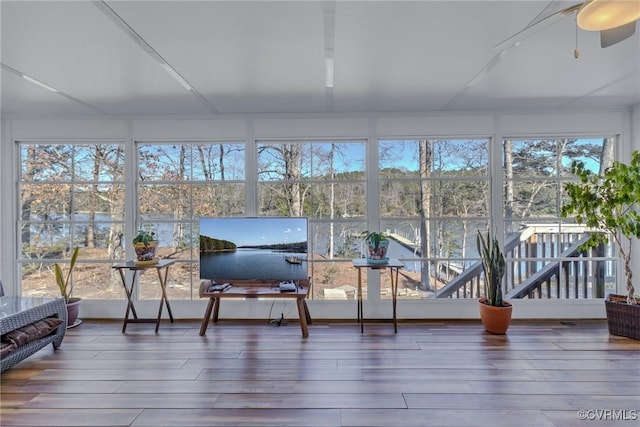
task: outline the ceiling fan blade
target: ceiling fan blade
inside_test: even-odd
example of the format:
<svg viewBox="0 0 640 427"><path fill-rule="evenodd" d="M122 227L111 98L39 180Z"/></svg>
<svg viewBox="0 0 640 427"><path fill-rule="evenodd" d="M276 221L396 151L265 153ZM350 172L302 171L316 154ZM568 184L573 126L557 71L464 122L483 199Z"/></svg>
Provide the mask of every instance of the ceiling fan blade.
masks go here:
<svg viewBox="0 0 640 427"><path fill-rule="evenodd" d="M560 21L568 15L573 13L580 9L584 2L582 2L572 6L559 10L539 19L537 18L531 23L524 28L524 29L494 46L494 49L499 50L508 49L516 45L547 27ZM553 4L558 2L553 2Z"/></svg>
<svg viewBox="0 0 640 427"><path fill-rule="evenodd" d="M629 23L618 27L607 30L600 31L601 47L605 48L622 41L630 37L635 33L636 27L636 20Z"/></svg>

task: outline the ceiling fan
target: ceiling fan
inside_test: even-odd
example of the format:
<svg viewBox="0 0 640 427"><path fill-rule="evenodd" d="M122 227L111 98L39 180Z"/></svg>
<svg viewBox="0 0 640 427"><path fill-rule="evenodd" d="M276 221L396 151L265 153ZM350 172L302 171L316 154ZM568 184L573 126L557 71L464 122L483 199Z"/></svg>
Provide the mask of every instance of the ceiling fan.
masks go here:
<svg viewBox="0 0 640 427"><path fill-rule="evenodd" d="M640 18L640 0L587 0L568 7L554 11L562 1L551 2L537 17L521 31L499 43L495 48L501 50L516 46L525 39L532 35L572 14L577 13L577 26L588 31L600 31L601 47L604 48L622 41L630 37L635 33L636 23Z"/></svg>

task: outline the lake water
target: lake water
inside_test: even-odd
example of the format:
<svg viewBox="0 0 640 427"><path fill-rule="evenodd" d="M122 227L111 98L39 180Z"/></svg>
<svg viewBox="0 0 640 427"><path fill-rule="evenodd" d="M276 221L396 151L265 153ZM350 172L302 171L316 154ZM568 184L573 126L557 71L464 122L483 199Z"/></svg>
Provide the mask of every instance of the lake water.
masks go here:
<svg viewBox="0 0 640 427"><path fill-rule="evenodd" d="M306 254L282 252L274 252L270 250L250 249L239 249L233 252L200 253L200 277L209 279L214 278L243 280L264 279L284 280L289 279L304 279L308 277ZM285 260L285 256L292 256L303 259L302 264L291 264Z"/></svg>

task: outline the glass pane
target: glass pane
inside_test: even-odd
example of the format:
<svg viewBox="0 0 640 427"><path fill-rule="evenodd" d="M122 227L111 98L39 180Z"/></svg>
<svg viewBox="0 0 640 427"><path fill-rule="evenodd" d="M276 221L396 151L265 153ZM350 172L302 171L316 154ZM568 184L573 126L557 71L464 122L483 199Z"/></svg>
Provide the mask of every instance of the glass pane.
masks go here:
<svg viewBox="0 0 640 427"><path fill-rule="evenodd" d="M365 143L330 142L324 143L312 143L311 177L315 180L346 180L365 179L364 173L365 167Z"/></svg>
<svg viewBox="0 0 640 427"><path fill-rule="evenodd" d="M21 214L22 220L43 221L57 221L68 220L72 205L71 192L72 186L69 184L28 184L22 183L20 187Z"/></svg>
<svg viewBox="0 0 640 427"><path fill-rule="evenodd" d="M243 144L193 144L193 181L241 180L245 180L245 152Z"/></svg>
<svg viewBox="0 0 640 427"><path fill-rule="evenodd" d="M32 181L43 181L47 182L64 181L72 181L73 165L74 153L73 146L69 145L57 144L48 145L44 144L22 144L20 150L21 160L21 180L29 182Z"/></svg>
<svg viewBox="0 0 640 427"><path fill-rule="evenodd" d="M124 228L123 223L100 222L87 222L81 223L77 222L73 227L74 232L73 241L73 247L82 247L81 258L96 259L111 259L109 252L116 248L109 248L110 239Z"/></svg>
<svg viewBox="0 0 640 427"><path fill-rule="evenodd" d="M421 185L419 181L392 181L380 180L380 211L382 217L420 217L420 197L421 191L426 191L429 195L428 185L424 182L425 189L421 190Z"/></svg>
<svg viewBox="0 0 640 427"><path fill-rule="evenodd" d="M365 229L364 223L341 222L324 223L310 222L311 237L309 251L315 257L322 259L330 259L339 258L348 259L359 258L362 252L361 249L362 240L360 235Z"/></svg>
<svg viewBox="0 0 640 427"><path fill-rule="evenodd" d="M411 176L414 177L419 177L419 142L416 140L380 140L378 144L379 166L380 176L384 178L403 177Z"/></svg>
<svg viewBox="0 0 640 427"><path fill-rule="evenodd" d="M573 176L571 173L571 164L573 160L583 162L587 168L596 174L610 166L613 159L614 138L607 138L597 139L576 139L562 140L562 161L561 176Z"/></svg>
<svg viewBox="0 0 640 427"><path fill-rule="evenodd" d="M513 201L505 206L505 218L539 218L552 217L557 218L559 215L558 205L559 191L558 186L560 185L555 181L518 181L512 183Z"/></svg>
<svg viewBox="0 0 640 427"><path fill-rule="evenodd" d="M488 181L483 179L475 181L432 181L429 183L424 183L425 186L431 185L433 196L431 207L431 212L429 216L436 217L450 216L459 217L474 216L472 217L488 216L489 194L489 190Z"/></svg>
<svg viewBox="0 0 640 427"><path fill-rule="evenodd" d="M178 261L169 267L167 271L167 278L166 289L169 300L186 300L199 297L197 291L192 294L192 278L195 277L192 270L194 265L190 262ZM159 300L161 297L161 288L159 278L155 269L149 269L143 274L139 276L139 298L143 300ZM167 317L166 306L163 311L164 317ZM193 288L197 289L197 285L193 284Z"/></svg>
<svg viewBox="0 0 640 427"><path fill-rule="evenodd" d="M73 296L80 297L84 299L113 300L120 300L126 297L119 274L112 268L110 264L100 263L77 263L73 275L74 285ZM81 253L87 253L86 249L82 249Z"/></svg>
<svg viewBox="0 0 640 427"><path fill-rule="evenodd" d="M334 184L312 185L311 190L309 195L305 197L305 210L304 215L315 218L343 218L364 217L366 209L366 187L364 183L346 184Z"/></svg>
<svg viewBox="0 0 640 427"><path fill-rule="evenodd" d="M267 144L261 143L257 145L258 154L258 181L298 181L303 179L307 179L312 175L311 156L311 144L289 143Z"/></svg>
<svg viewBox="0 0 640 427"><path fill-rule="evenodd" d="M526 140L520 141L506 140L504 143L504 164L505 178L509 179L513 177L521 178L546 177L556 176L558 171L558 146L555 140Z"/></svg>
<svg viewBox="0 0 640 427"><path fill-rule="evenodd" d="M194 218L210 216L237 216L244 215L246 202L245 187L245 183L206 184L193 184L192 188L194 201L193 206L194 211L193 214Z"/></svg>
<svg viewBox="0 0 640 427"><path fill-rule="evenodd" d="M379 140L379 157L380 177L385 178L403 177L426 178L433 176L488 176L488 140L423 140ZM420 168L421 161L425 163L426 167Z"/></svg>
<svg viewBox="0 0 640 427"><path fill-rule="evenodd" d="M284 183L258 183L258 199L259 215L264 216L310 216L309 205L305 204L307 195L309 191L309 186L300 184L296 182L286 182Z"/></svg>
<svg viewBox="0 0 640 427"><path fill-rule="evenodd" d="M187 144L168 144L148 145L140 144L138 147L138 168L139 176L141 181L183 181L191 179L191 147Z"/></svg>
<svg viewBox="0 0 640 427"><path fill-rule="evenodd" d="M78 184L74 185L73 204L74 220L85 221L90 217L100 220L124 220L124 204L125 184L119 184L97 183L95 184Z"/></svg>
<svg viewBox="0 0 640 427"><path fill-rule="evenodd" d="M32 262L30 263L23 263L21 267L22 283L21 281L22 292L22 296L29 297L44 297L55 298L60 296L60 291L56 284L55 277L53 270L53 264L38 262Z"/></svg>
<svg viewBox="0 0 640 427"><path fill-rule="evenodd" d="M78 145L74 146L74 165L75 169L74 178L77 181L107 182L116 181L122 181L124 173L124 145L120 144L95 144L93 145Z"/></svg>
<svg viewBox="0 0 640 427"><path fill-rule="evenodd" d="M25 223L21 224L21 244L22 252L21 256L26 259L60 259L63 255L63 251L67 250L71 247L71 241L70 224L61 222L49 222L47 223Z"/></svg>
<svg viewBox="0 0 640 427"><path fill-rule="evenodd" d="M186 184L143 184L138 186L138 208L141 218L145 220L154 219L183 219L191 217L191 209L190 186Z"/></svg>
<svg viewBox="0 0 640 427"><path fill-rule="evenodd" d="M185 260L192 259L198 255L193 252L194 245L197 247L198 234L192 228L192 223L188 222L177 222L173 223L164 223L158 224L158 239L160 242L160 246L158 249L158 257L170 257L174 259L181 259Z"/></svg>
<svg viewBox="0 0 640 427"><path fill-rule="evenodd" d="M432 166L431 169L433 175L438 176L454 176L458 177L479 176L488 176L488 140L435 140L430 142L432 146L431 151L428 155L427 159L431 159Z"/></svg>
<svg viewBox="0 0 640 427"><path fill-rule="evenodd" d="M347 261L329 261L318 259L317 262L311 262L311 274L313 278L312 292L310 298L318 300L354 300L358 297L356 296L358 280L357 271L353 266L351 260ZM368 289L367 275L363 271L362 278L362 285L363 299L367 299Z"/></svg>

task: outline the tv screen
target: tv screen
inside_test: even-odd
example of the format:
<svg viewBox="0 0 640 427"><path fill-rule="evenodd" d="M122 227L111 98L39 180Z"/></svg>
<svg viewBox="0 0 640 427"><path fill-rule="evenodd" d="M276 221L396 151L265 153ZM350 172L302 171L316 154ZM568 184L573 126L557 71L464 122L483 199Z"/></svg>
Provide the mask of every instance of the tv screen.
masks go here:
<svg viewBox="0 0 640 427"><path fill-rule="evenodd" d="M308 279L307 256L308 245L307 218L293 217L270 217L242 218L226 217L224 218L201 218L199 222L200 243L200 279L207 279L278 281Z"/></svg>

